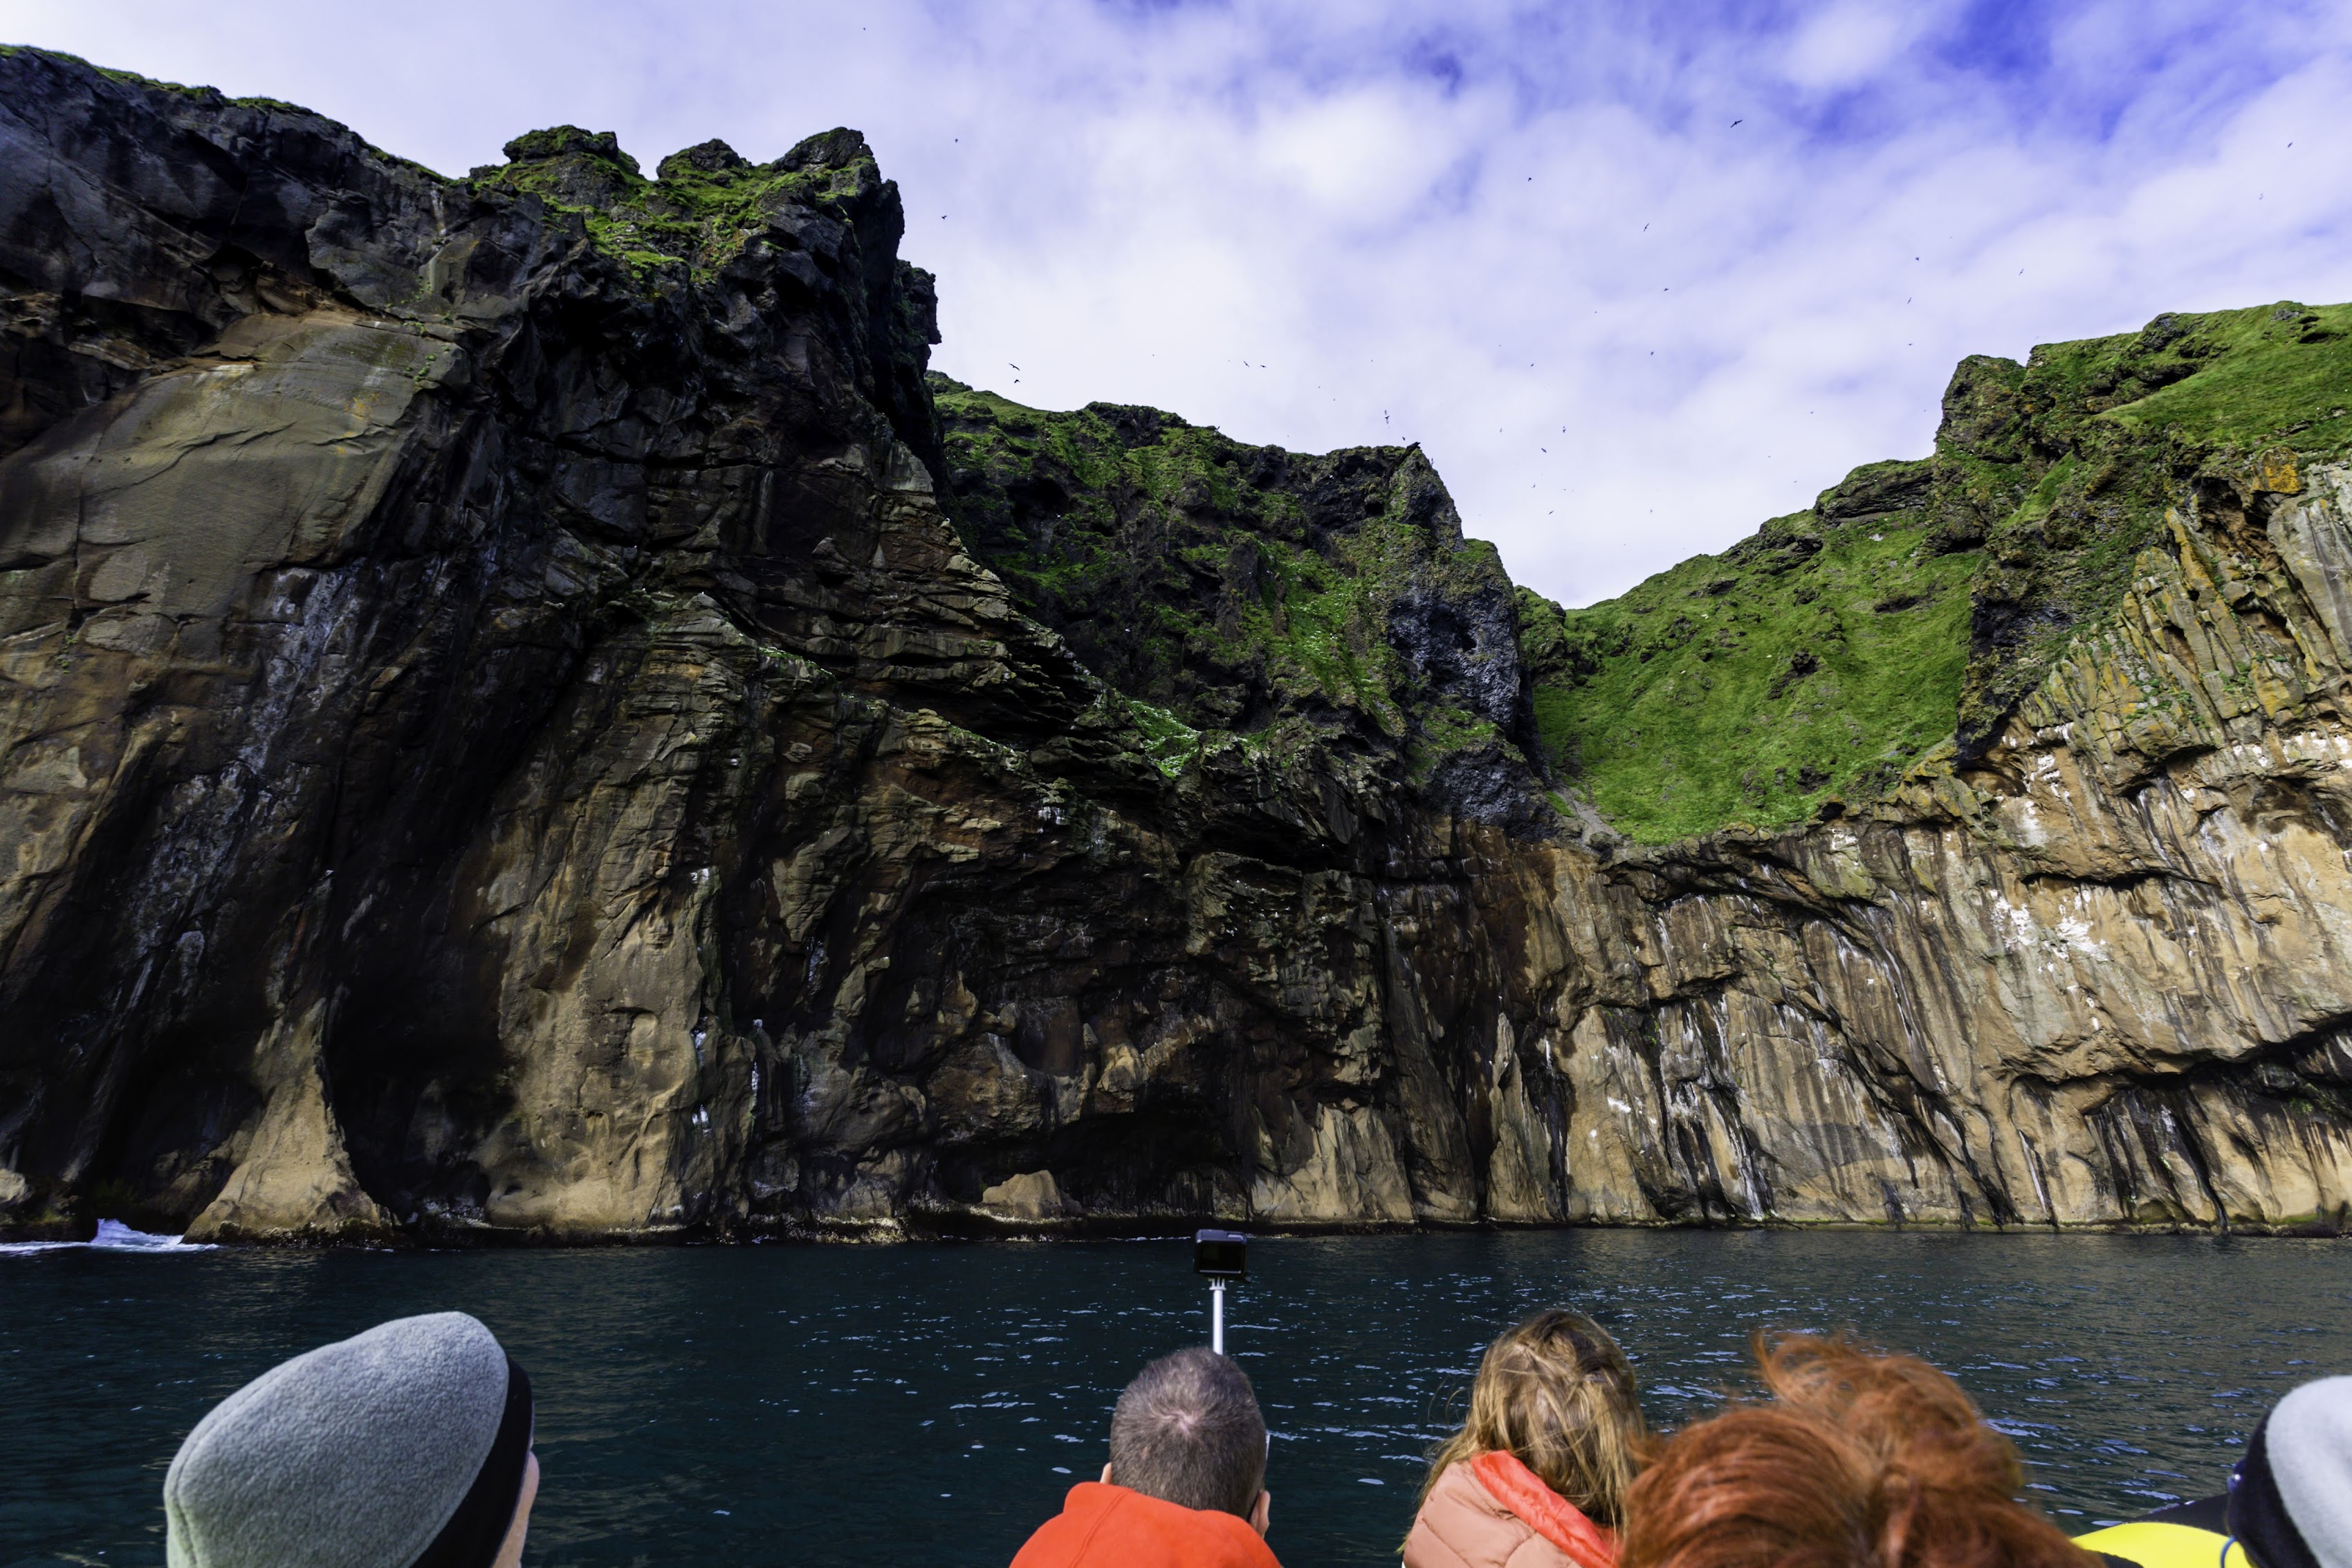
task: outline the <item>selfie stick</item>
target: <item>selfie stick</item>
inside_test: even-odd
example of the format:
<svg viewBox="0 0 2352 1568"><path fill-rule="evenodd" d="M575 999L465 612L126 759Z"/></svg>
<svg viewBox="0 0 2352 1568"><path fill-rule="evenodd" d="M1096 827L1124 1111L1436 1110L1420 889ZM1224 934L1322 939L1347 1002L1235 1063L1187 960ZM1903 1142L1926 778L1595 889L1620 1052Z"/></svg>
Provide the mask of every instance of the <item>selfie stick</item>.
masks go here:
<svg viewBox="0 0 2352 1568"><path fill-rule="evenodd" d="M1208 1280L1212 1294L1212 1350L1222 1355L1224 1351L1224 1312L1226 1286L1247 1277L1246 1260L1247 1237L1241 1233L1213 1229L1201 1229L1194 1234L1194 1271Z"/></svg>

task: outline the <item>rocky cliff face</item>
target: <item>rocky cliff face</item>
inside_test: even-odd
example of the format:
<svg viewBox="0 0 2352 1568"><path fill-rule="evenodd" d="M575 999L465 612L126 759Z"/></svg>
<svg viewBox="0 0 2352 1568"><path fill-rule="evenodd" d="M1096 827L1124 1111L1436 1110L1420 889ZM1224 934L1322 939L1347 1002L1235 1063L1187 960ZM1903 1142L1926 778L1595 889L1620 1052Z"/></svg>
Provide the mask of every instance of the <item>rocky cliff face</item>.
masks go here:
<svg viewBox="0 0 2352 1568"><path fill-rule="evenodd" d="M1868 467L1721 558L1689 562L1597 612L1529 608L1538 702L1562 767L1579 768L1637 841L1677 825L1720 827L1668 842L1597 841L1601 865L1566 856L1576 948L1600 957L1570 1054L1567 1213L1627 1218L1690 1214L2070 1224L2105 1222L2341 1228L2351 1195L2352 1056L2347 1056L2347 656L2342 594L2351 563L2352 309L2287 305L2203 317L2161 317L2139 335L2039 349L2028 364L1973 359L1956 374L1934 458ZM1648 632L1672 612L1685 632Z"/></svg>
<svg viewBox="0 0 2352 1568"><path fill-rule="evenodd" d="M1299 455L1244 446L1146 409L1048 414L925 377L931 283L897 259L898 198L854 132L831 131L761 165L710 142L642 173L605 135L535 131L463 181L401 163L318 117L11 51L0 68L0 1222L32 1230L114 1215L242 1238L868 1234L967 1228L1743 1218L2340 1226L2352 1184L2349 939L2352 477L2329 423L2272 417L2254 444L2128 423L2273 352L2332 396L2331 315L2299 314L2101 394L1985 361L1927 484L1858 479L1767 535L1706 603L1769 620L1744 582L1843 570L1844 542L1910 528L1945 612L1942 746L1906 712L1872 730L1872 755L1780 814L1654 841L1611 806L1599 695L1671 707L1651 644L1517 593L1413 449ZM2284 371L2223 397L2242 414ZM2139 465L2097 479L2101 441Z"/></svg>

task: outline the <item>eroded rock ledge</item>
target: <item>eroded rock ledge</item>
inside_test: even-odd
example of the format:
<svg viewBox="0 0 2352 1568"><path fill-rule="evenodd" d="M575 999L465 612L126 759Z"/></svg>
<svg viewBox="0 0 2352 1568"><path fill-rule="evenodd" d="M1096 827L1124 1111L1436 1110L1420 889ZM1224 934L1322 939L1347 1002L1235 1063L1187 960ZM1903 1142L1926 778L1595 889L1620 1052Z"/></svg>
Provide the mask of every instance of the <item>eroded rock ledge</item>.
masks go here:
<svg viewBox="0 0 2352 1568"><path fill-rule="evenodd" d="M51 1229L109 1215L247 1239L588 1239L1106 1227L1731 1220L2340 1227L2352 1192L2350 939L2352 471L2293 439L2168 480L2165 526L1997 721L1808 822L1636 846L1606 828L1541 739L1528 610L1416 449L1299 455L1243 446L1149 411L1096 409L1087 431L925 378L932 284L897 258L899 200L855 132L831 131L764 165L712 142L642 174L607 138L566 129L518 139L505 165L447 181L294 108L163 87L25 49L0 58L0 1224Z"/></svg>

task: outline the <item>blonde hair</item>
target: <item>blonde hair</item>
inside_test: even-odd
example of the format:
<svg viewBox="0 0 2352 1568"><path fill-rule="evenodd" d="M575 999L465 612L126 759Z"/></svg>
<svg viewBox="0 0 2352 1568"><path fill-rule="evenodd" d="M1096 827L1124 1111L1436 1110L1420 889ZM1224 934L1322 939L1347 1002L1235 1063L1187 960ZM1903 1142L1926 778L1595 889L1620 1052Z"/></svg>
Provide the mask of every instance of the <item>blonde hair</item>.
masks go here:
<svg viewBox="0 0 2352 1568"><path fill-rule="evenodd" d="M1498 1336L1486 1351L1471 1391L1465 1426L1434 1451L1420 1498L1424 1502L1447 1468L1488 1451L1507 1451L1596 1524L1613 1529L1622 1523L1624 1501L1639 1467L1638 1454L1644 1434L1633 1373L1622 1351L1606 1332L1583 1314L1547 1309Z"/></svg>

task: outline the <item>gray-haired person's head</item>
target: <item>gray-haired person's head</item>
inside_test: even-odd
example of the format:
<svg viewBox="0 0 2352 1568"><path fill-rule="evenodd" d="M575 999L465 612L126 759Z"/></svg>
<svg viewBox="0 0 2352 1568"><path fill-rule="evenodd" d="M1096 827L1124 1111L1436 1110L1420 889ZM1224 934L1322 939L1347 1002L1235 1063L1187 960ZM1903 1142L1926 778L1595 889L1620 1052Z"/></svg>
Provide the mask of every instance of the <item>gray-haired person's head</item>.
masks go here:
<svg viewBox="0 0 2352 1568"><path fill-rule="evenodd" d="M1119 1396L1109 1429L1111 1479L1116 1484L1190 1509L1227 1512L1247 1519L1265 1482L1267 1440L1265 1422L1246 1375L1228 1357L1203 1347L1192 1347L1157 1360L1145 1367Z"/></svg>
<svg viewBox="0 0 2352 1568"><path fill-rule="evenodd" d="M485 1568L519 1555L523 1521L535 1486L530 1383L486 1326L466 1313L446 1312L396 1320L279 1364L231 1395L204 1417L184 1439L163 1480L170 1568Z"/></svg>

